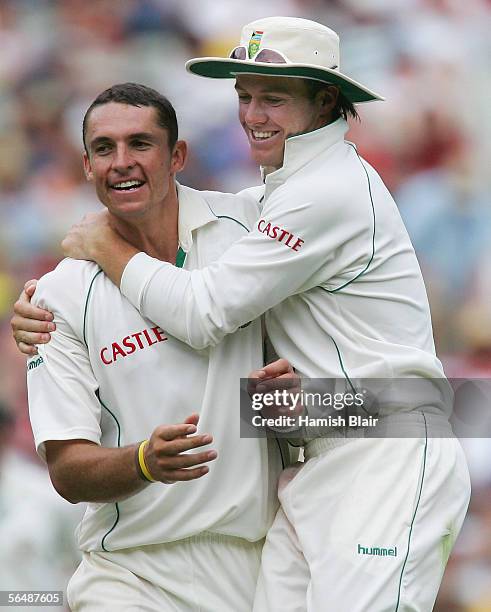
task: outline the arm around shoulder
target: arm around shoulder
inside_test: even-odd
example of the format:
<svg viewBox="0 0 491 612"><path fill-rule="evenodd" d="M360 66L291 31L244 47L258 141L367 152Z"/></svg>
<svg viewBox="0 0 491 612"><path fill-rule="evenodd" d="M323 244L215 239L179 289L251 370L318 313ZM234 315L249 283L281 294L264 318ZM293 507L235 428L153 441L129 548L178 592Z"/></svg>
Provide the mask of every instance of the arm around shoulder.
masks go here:
<svg viewBox="0 0 491 612"><path fill-rule="evenodd" d="M164 262L156 260L140 252L129 261L122 276L121 291L143 315L158 324L173 336L197 349L215 345L227 335L256 318L288 297L307 290L327 280L336 270L336 251L344 236L341 232L334 232L333 212L321 198L299 197L283 202L282 198L272 196L251 232L231 246L219 259L203 269L183 270Z"/></svg>

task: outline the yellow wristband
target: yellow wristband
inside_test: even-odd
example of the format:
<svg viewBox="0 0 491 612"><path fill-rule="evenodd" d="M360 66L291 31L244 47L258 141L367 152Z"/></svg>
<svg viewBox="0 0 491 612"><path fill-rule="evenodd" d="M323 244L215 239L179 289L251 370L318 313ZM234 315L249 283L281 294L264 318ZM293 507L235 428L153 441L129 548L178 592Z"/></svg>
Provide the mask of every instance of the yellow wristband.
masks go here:
<svg viewBox="0 0 491 612"><path fill-rule="evenodd" d="M146 480L150 482L157 482L151 475L149 471L145 461L144 452L149 440L145 440L141 442L138 451L138 462L141 470Z"/></svg>

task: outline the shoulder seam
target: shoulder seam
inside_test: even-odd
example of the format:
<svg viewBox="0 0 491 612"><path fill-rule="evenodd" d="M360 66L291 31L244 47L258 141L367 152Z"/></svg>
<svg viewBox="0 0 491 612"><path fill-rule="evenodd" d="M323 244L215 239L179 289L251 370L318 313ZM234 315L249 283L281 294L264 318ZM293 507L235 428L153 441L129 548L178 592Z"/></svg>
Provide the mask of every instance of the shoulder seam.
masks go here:
<svg viewBox="0 0 491 612"><path fill-rule="evenodd" d="M232 217L225 215L216 215L218 219L227 219L231 220L235 222L243 228L249 233L251 230L241 222L238 220Z"/></svg>
<svg viewBox="0 0 491 612"><path fill-rule="evenodd" d="M205 200L209 209L214 216L218 219L226 219L231 220L235 222L243 228L249 233L252 230L249 228L240 221L239 220L227 215L217 215L205 197Z"/></svg>

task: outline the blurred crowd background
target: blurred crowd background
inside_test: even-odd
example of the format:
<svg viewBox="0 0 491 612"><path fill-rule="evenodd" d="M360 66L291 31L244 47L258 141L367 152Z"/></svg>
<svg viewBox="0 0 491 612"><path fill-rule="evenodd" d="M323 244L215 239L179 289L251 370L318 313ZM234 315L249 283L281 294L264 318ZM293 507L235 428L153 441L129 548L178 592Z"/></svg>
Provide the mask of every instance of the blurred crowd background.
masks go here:
<svg viewBox="0 0 491 612"><path fill-rule="evenodd" d="M68 227L85 213L100 207L85 180L81 162L81 122L85 109L98 93L115 82L135 81L150 85L167 95L176 106L182 137L190 143L191 159L178 180L195 188L235 191L260 182L259 172L249 159L247 143L236 118L236 100L231 82L197 78L184 72L184 61L198 55L224 55L237 44L242 25L259 17L274 15L301 16L328 24L341 34L342 71L386 96L387 102L359 106L361 123L353 123L348 138L356 143L361 154L378 169L395 198L414 244L424 274L431 304L436 344L449 376L483 378L491 377L491 219L490 184L491 114L490 40L491 2L485 0L139 0L0 0L0 345L0 589L27 588L62 589L77 560L71 534L81 512L56 496L47 483L47 474L35 456L27 414L24 358L16 351L9 329L12 306L25 280L45 274L61 259L59 243ZM469 515L449 566L436 609L441 612L491 612L491 440L485 439L464 440L473 478L473 497Z"/></svg>

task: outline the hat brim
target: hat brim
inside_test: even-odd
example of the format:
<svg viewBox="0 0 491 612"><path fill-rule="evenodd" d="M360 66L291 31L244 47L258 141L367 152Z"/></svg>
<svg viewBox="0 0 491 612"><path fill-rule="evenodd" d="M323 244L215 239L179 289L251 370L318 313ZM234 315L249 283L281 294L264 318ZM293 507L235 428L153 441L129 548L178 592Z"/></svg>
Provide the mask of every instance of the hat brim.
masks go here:
<svg viewBox="0 0 491 612"><path fill-rule="evenodd" d="M312 79L338 86L346 98L353 103L360 103L378 100L384 101L383 97L350 78L335 70L320 68L314 65L304 64L275 64L242 60L227 59L214 57L204 57L189 60L186 64L186 70L199 76L219 79L234 78L239 74L254 74Z"/></svg>

